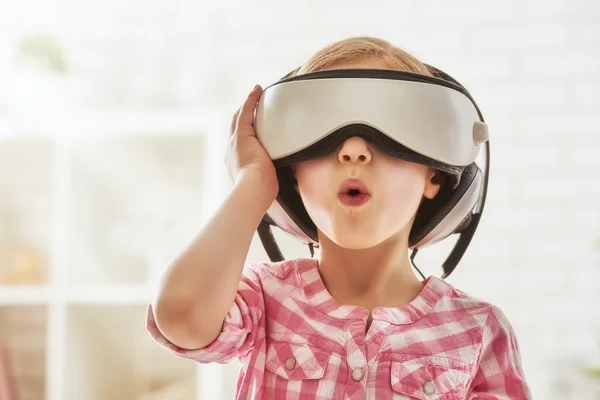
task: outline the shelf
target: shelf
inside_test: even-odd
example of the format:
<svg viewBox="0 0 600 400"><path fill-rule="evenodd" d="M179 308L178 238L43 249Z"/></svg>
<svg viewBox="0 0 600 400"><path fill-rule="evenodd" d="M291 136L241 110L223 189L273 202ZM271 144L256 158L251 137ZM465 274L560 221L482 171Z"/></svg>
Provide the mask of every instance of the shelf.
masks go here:
<svg viewBox="0 0 600 400"><path fill-rule="evenodd" d="M68 136L73 137L124 137L154 135L169 135L173 133L183 133L201 135L215 131L215 127L223 120L222 112L210 111L195 109L155 109L121 110L74 110L66 109L48 113L37 114L36 118L20 117L14 115L0 114L0 142L26 138L47 138Z"/></svg>
<svg viewBox="0 0 600 400"><path fill-rule="evenodd" d="M49 288L45 286L35 286L31 285L23 286L4 286L0 285L0 306L25 305L46 305L50 300Z"/></svg>
<svg viewBox="0 0 600 400"><path fill-rule="evenodd" d="M201 135L175 134L165 136L150 135L142 137L112 138L81 138L74 141L72 145L69 208L69 255L68 282L70 286L145 284L153 280L166 264L194 234L202 222L202 204L206 197L203 186L205 140Z"/></svg>
<svg viewBox="0 0 600 400"><path fill-rule="evenodd" d="M197 363L174 356L156 344L145 330L145 312L154 295L157 279L168 263L192 238L218 205L224 194L223 163L226 126L222 115L189 111L116 111L63 113L59 110L27 119L0 114L0 342L9 347L22 400L103 400L107 399L156 400L162 399L195 400L201 390L202 370ZM217 385L221 372L210 375L207 385ZM237 368L232 368L229 383L236 378Z"/></svg>
<svg viewBox="0 0 600 400"><path fill-rule="evenodd" d="M194 400L195 392L193 385L195 381L196 364L192 361L173 356L155 344L145 329L146 306L124 306L118 305L86 306L68 306L66 344L66 361L65 370L69 372L63 376L65 392L64 400L151 399L150 393L159 390L175 390L174 386L183 384L183 390L190 395L168 397L180 400Z"/></svg>
<svg viewBox="0 0 600 400"><path fill-rule="evenodd" d="M31 140L23 139L1 144L0 150L0 284L41 284L47 282L47 272L51 251L53 232L54 177L55 165L55 143L51 140Z"/></svg>
<svg viewBox="0 0 600 400"><path fill-rule="evenodd" d="M0 306L0 343L6 348L9 359L8 363L19 400L45 400L46 329L47 314L45 307L39 306Z"/></svg>
<svg viewBox="0 0 600 400"><path fill-rule="evenodd" d="M94 286L71 288L68 291L67 302L71 304L78 305L88 304L91 305L109 305L113 304L128 305L148 305L152 300L153 294L150 287L145 285L105 285L103 286Z"/></svg>
<svg viewBox="0 0 600 400"><path fill-rule="evenodd" d="M125 305L147 305L152 301L154 293L153 288L147 285L112 285L90 286L72 287L67 289L65 294L53 294L48 286L0 286L0 306L46 305L48 305L54 300L63 303L78 305L112 305L116 304Z"/></svg>

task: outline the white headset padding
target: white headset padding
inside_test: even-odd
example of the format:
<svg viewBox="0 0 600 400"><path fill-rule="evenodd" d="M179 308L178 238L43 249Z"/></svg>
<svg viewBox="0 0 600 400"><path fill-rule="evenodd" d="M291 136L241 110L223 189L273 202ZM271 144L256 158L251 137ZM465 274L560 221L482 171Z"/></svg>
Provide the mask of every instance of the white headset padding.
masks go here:
<svg viewBox="0 0 600 400"><path fill-rule="evenodd" d="M306 244L311 243L316 243L306 234L302 230L291 218L285 211L281 206L277 200L275 200L270 207L267 213L272 220L276 223L278 227L295 237L297 239Z"/></svg>
<svg viewBox="0 0 600 400"><path fill-rule="evenodd" d="M471 183L456 204L446 215L441 222L436 225L426 236L412 247L415 248L423 248L436 243L444 239L450 235L456 230L478 203L482 184L482 171L478 169Z"/></svg>

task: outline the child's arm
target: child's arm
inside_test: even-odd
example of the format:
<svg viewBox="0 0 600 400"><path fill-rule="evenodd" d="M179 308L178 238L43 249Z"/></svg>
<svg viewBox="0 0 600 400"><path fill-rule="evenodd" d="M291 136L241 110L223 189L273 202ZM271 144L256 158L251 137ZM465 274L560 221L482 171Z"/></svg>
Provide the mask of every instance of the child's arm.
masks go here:
<svg viewBox="0 0 600 400"><path fill-rule="evenodd" d="M216 339L224 326L226 316L234 304L238 290L244 290L240 280L251 242L257 227L278 193L278 182L274 166L268 155L257 139L253 127L254 111L263 90L257 85L248 96L243 105L233 118L231 139L226 159L232 179L236 182L233 189L218 210L192 242L169 266L163 277L158 295L152 306L153 321L165 338L178 347L185 349L197 349L208 345Z"/></svg>
<svg viewBox="0 0 600 400"><path fill-rule="evenodd" d="M204 347L215 339L221 330L224 318L234 302L243 268L254 233L273 200L258 189L258 184L252 178L243 178L238 182L217 212L184 252L171 263L164 276L159 294L153 302L154 319L161 332L167 339L181 348L192 349Z"/></svg>
<svg viewBox="0 0 600 400"><path fill-rule="evenodd" d="M501 310L493 306L487 319L483 334L484 341L478 365L478 370L469 390L468 400L531 400L531 394L522 369L520 352L517 340L509 321Z"/></svg>

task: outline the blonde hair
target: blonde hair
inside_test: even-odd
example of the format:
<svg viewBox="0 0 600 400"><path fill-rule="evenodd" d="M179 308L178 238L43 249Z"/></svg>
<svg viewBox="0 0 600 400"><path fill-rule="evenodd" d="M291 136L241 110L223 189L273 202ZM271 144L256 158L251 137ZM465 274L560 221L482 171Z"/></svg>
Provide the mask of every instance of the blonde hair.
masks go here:
<svg viewBox="0 0 600 400"><path fill-rule="evenodd" d="M416 57L384 40L377 38L365 36L357 36L337 41L321 49L316 53L303 65L289 76L293 76L323 70L331 67L338 63L355 61L367 59L381 59L391 69L422 74L432 76L432 74L425 64L418 60Z"/></svg>

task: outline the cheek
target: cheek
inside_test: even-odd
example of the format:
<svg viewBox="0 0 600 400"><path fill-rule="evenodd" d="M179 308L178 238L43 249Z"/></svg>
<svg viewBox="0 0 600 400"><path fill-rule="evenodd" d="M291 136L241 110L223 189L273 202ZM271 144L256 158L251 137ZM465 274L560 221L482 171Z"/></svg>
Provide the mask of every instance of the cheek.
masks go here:
<svg viewBox="0 0 600 400"><path fill-rule="evenodd" d="M406 162L396 162L385 169L386 172L381 175L381 181L379 187L386 191L386 198L402 199L409 202L420 202L424 191L427 168L417 164Z"/></svg>
<svg viewBox="0 0 600 400"><path fill-rule="evenodd" d="M311 160L296 164L296 177L300 193L304 196L314 198L327 192L326 188L331 187L332 181L332 169L324 162L320 160Z"/></svg>

